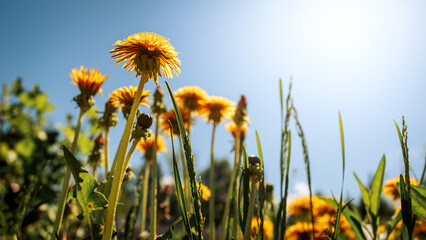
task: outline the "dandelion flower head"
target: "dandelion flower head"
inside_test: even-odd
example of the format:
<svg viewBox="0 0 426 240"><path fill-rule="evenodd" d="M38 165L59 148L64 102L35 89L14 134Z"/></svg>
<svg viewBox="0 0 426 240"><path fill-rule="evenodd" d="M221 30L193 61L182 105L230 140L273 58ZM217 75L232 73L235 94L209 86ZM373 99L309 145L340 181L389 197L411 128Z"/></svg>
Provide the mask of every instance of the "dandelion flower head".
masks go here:
<svg viewBox="0 0 426 240"><path fill-rule="evenodd" d="M400 180L400 179L399 175L398 177L395 177L389 180L384 184L383 189L382 191L386 198L392 197L392 201L395 202L400 198L400 195L398 191L397 184ZM411 177L410 180L410 184L415 186L419 185L419 184L415 178Z"/></svg>
<svg viewBox="0 0 426 240"><path fill-rule="evenodd" d="M235 102L234 102L223 97L214 96L210 96L201 107L200 110L200 114L205 116L205 117L207 121L211 121L216 124L218 124L226 119L227 119L231 118L235 108Z"/></svg>
<svg viewBox="0 0 426 240"><path fill-rule="evenodd" d="M80 69L74 68L76 69L72 69L72 73L69 74L74 84L78 86L82 94L87 96L90 97L95 95L99 92L101 95L102 91L100 87L101 87L103 83L108 77L108 75L106 75L102 76L101 74L96 68L92 69L88 69L80 65Z"/></svg>
<svg viewBox="0 0 426 240"><path fill-rule="evenodd" d="M138 87L136 87L131 85L128 87L122 87L113 91L110 95L110 99L111 103L114 107L118 107L121 106L121 108L120 108L125 116L130 112L135 96ZM150 106L146 103L151 103L152 101L150 97L150 90L143 90L140 102L140 104L149 108Z"/></svg>
<svg viewBox="0 0 426 240"><path fill-rule="evenodd" d="M231 133L234 139L236 138L237 130L237 124L236 126L235 122L230 122L226 124L225 127L226 130ZM240 128L240 139L242 143L244 141L247 129L247 124L242 124Z"/></svg>
<svg viewBox="0 0 426 240"><path fill-rule="evenodd" d="M204 102L208 97L208 95L204 90L199 87L195 86L187 86L185 87L179 88L179 89L175 91L174 95L178 103L185 108L191 111L198 111Z"/></svg>
<svg viewBox="0 0 426 240"><path fill-rule="evenodd" d="M109 52L113 53L112 58L116 60L116 64L126 61L127 62L123 65L123 69L128 68L128 71L136 71L136 77L143 73L148 75L149 79L153 79L158 85L158 76L163 76L167 78L173 78L173 74L177 76L180 72L179 67L181 63L177 56L179 53L175 51L174 47L170 44L169 40L158 34L149 32L144 32L140 33L137 33L130 36L122 41L118 40L112 45L116 47Z"/></svg>
<svg viewBox="0 0 426 240"><path fill-rule="evenodd" d="M263 224L263 235L265 239L271 239L273 238L274 230L274 226L271 220L265 218ZM256 232L258 231L260 227L261 219L257 217L253 217L255 218L252 218L250 233L251 236L254 237L256 236Z"/></svg>
<svg viewBox="0 0 426 240"><path fill-rule="evenodd" d="M136 147L139 151L144 152L147 158L147 159L151 159L154 150L155 138L155 134L151 134L150 138L148 138L145 140L143 140L139 141ZM157 138L157 147L156 152L157 154L161 152L167 152L166 143L164 138L160 135L158 135Z"/></svg>
<svg viewBox="0 0 426 240"><path fill-rule="evenodd" d="M308 222L298 222L288 227L285 234L287 240L294 240L307 239L311 239L312 235L312 223ZM321 235L321 233L316 227L314 232L315 238L319 238Z"/></svg>
<svg viewBox="0 0 426 240"><path fill-rule="evenodd" d="M173 135L179 135L180 133L176 116L174 109L170 109L172 110L167 111L163 114L162 114L160 122L160 127L163 132L166 132L167 135L170 136L170 128L168 120L169 121L170 120L173 130ZM189 127L189 120L191 116L188 115L190 114L186 114L186 110L182 108L179 109L181 113L184 126L184 127L187 131Z"/></svg>

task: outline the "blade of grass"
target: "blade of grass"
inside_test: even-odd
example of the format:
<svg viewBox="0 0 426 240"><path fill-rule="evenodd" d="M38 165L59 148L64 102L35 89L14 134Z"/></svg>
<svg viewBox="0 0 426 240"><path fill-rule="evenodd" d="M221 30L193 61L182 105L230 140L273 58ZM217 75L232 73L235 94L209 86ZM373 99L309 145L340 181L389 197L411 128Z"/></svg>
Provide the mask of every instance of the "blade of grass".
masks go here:
<svg viewBox="0 0 426 240"><path fill-rule="evenodd" d="M193 155L190 141L188 136L186 133L183 122L181 114L176 101L173 95L173 93L167 81L165 81L169 95L173 105L177 119L179 129L185 153L185 157L187 162L188 172L190 180L191 186L192 198L194 206L194 210L196 218L195 217L196 225L196 229L198 234L197 238L202 240L203 222L204 222L201 211L201 206L200 193L197 188L195 175L196 175L194 164L194 159Z"/></svg>
<svg viewBox="0 0 426 240"><path fill-rule="evenodd" d="M342 160L342 184L340 198L338 206L336 215L336 219L334 229L335 229L334 234L334 239L337 239L339 230L340 218L341 212L342 212L343 192L344 185L345 167L345 151L344 138L343 125L340 111L339 114L339 122L340 138L341 142Z"/></svg>
<svg viewBox="0 0 426 240"><path fill-rule="evenodd" d="M412 235L410 234L411 216L411 203L408 198L404 180L402 174L400 176L400 182L399 186L400 188L401 202L402 222L403 220L402 233L402 238L405 240L410 240L412 239Z"/></svg>
<svg viewBox="0 0 426 240"><path fill-rule="evenodd" d="M192 240L193 238L191 230L191 227L188 219L187 212L184 199L185 200L184 196L178 168L177 163L177 159L176 161L174 146L172 125L169 119L170 132L172 147L173 166L175 182L175 186L177 194L178 203L181 211L183 222L189 239Z"/></svg>
<svg viewBox="0 0 426 240"><path fill-rule="evenodd" d="M286 209L287 210L286 206L287 206L288 189L289 185L289 170L290 166L291 148L291 131L289 131L288 134L288 151L286 167L285 180L284 198L283 200L282 209L283 215L281 233L281 239L284 239L285 237L285 231L287 227L287 213Z"/></svg>
<svg viewBox="0 0 426 240"><path fill-rule="evenodd" d="M264 238L263 230L264 226L265 203L265 189L264 174L264 170L262 171L262 177L259 184L259 207L261 223L260 222L260 227L259 231L260 231L261 240L265 239ZM256 140L257 144L258 154L260 161L260 166L263 170L264 168L264 165L263 156L260 139L257 130L256 133Z"/></svg>
<svg viewBox="0 0 426 240"><path fill-rule="evenodd" d="M392 220L387 223L386 227L387 235L386 240L389 238L392 232L395 228L398 223L402 220L402 215L401 210Z"/></svg>

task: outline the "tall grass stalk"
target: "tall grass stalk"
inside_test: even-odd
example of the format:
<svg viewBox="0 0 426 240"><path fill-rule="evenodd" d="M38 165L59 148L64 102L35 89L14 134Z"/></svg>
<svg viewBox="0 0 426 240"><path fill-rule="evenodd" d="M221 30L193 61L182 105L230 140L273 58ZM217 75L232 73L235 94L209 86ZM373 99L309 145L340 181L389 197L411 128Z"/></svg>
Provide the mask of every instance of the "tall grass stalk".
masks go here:
<svg viewBox="0 0 426 240"><path fill-rule="evenodd" d="M52 232L51 239L56 239L56 236L58 236L60 232L63 216L67 197L68 191L69 182L71 174L71 170L68 166L64 178L60 197L60 201L58 203L58 209L56 215L54 226L54 228ZM71 147L71 153L75 153L76 148L81 127L83 116L85 111L84 109L80 108L79 116L78 116L76 129L74 134L74 138Z"/></svg>
<svg viewBox="0 0 426 240"><path fill-rule="evenodd" d="M188 171L188 173L190 180L192 196L193 205L195 214L195 222L197 234L197 239L202 239L202 233L204 225L204 220L202 216L201 207L200 193L196 183L196 179L195 175L196 175L194 163L194 158L192 152L191 144L188 136L186 133L180 111L177 104L172 91L167 81L165 81L170 98L173 104L178 123L179 130L183 144Z"/></svg>
<svg viewBox="0 0 426 240"><path fill-rule="evenodd" d="M187 209L190 213L192 211L191 196L190 184L189 179L188 171L187 166L185 160L183 147L181 138L179 136L178 138L179 140L180 156L182 164L183 173L184 185L184 198Z"/></svg>
<svg viewBox="0 0 426 240"><path fill-rule="evenodd" d="M150 225L150 235L149 239L154 239L156 235L157 231L157 184L158 186L157 179L157 148L158 142L159 120L159 116L160 115L156 114L155 137L154 141L154 145L152 157L152 169L151 192L151 204Z"/></svg>
<svg viewBox="0 0 426 240"><path fill-rule="evenodd" d="M301 139L304 157L304 160L306 169L308 184L309 191L310 205L310 212L312 227L312 239L315 239L315 222L313 213L312 192L311 181L310 168L310 164L307 146L305 136L301 125L298 116L297 111L293 104L292 105L293 115L296 122L296 126L297 126L299 131L298 134Z"/></svg>
<svg viewBox="0 0 426 240"><path fill-rule="evenodd" d="M283 199L281 200L282 202L282 217L281 232L278 234L281 234L281 239L285 239L285 231L287 227L287 210L286 212L287 206L288 189L289 185L289 170L290 166L291 148L291 131L288 131L288 144L287 142L288 148L286 162L285 182L284 195ZM279 226L281 225L276 225Z"/></svg>
<svg viewBox="0 0 426 240"><path fill-rule="evenodd" d="M339 111L339 122L340 138L341 142L342 160L342 182L340 198L338 205L336 216L334 232L334 239L337 239L338 237L339 228L341 212L342 212L343 194L344 183L345 169L345 151L344 138L343 125L341 115Z"/></svg>
<svg viewBox="0 0 426 240"><path fill-rule="evenodd" d="M105 226L104 231L103 240L111 240L112 236L113 225L115 217L117 205L119 194L121 188L122 178L116 176L121 176L126 167L124 166L125 156L129 141L133 123L136 115L136 111L138 108L142 94L144 86L147 80L149 75L143 72L139 84L129 116L127 120L122 139L121 143L122 145L118 150L118 156L115 170L114 175L112 186L106 215L105 220Z"/></svg>
<svg viewBox="0 0 426 240"><path fill-rule="evenodd" d="M211 195L209 203L209 239L215 239L215 205L214 207L215 199L215 193L214 172L214 148L215 132L217 124L213 121L212 134L211 142L210 163L210 174L209 179L210 185Z"/></svg>
<svg viewBox="0 0 426 240"><path fill-rule="evenodd" d="M250 197L248 206L248 210L246 218L244 233L244 240L250 240L251 236L251 224L253 216L255 205L256 190L258 186L258 182L257 181L256 176L252 176L251 179L251 186Z"/></svg>

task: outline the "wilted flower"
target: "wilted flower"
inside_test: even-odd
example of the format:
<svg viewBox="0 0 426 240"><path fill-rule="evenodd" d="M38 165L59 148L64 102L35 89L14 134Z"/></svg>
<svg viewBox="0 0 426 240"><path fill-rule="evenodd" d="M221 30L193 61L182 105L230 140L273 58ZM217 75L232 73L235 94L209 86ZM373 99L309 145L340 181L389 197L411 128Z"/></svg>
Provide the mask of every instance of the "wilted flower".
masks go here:
<svg viewBox="0 0 426 240"><path fill-rule="evenodd" d="M177 57L178 53L174 49L174 48L169 42L169 40L158 34L147 32L140 33L137 33L130 36L122 41L117 41L112 45L116 47L109 52L113 53L112 58L117 60L116 64L127 61L123 66L123 69L128 68L128 71L136 71L136 76L140 75L144 72L158 84L158 77L163 75L167 78L171 78L173 77L172 73L177 76L180 72L179 66L182 64Z"/></svg>

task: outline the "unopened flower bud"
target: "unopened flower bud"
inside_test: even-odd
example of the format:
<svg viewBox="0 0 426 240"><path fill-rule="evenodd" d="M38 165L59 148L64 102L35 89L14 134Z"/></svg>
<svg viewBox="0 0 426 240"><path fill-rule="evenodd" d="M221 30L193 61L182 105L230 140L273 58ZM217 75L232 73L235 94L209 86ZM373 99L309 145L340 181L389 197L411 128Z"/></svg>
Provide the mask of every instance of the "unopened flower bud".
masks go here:
<svg viewBox="0 0 426 240"><path fill-rule="evenodd" d="M269 182L265 183L265 192L268 193L272 193L273 191L273 184Z"/></svg>
<svg viewBox="0 0 426 240"><path fill-rule="evenodd" d="M253 155L251 155L248 157L249 163L251 166L255 166L260 165L260 160L257 156Z"/></svg>
<svg viewBox="0 0 426 240"><path fill-rule="evenodd" d="M137 119L137 125L143 128L143 129L147 129L152 126L153 121L153 117L149 114L143 113L139 115Z"/></svg>

